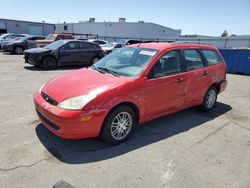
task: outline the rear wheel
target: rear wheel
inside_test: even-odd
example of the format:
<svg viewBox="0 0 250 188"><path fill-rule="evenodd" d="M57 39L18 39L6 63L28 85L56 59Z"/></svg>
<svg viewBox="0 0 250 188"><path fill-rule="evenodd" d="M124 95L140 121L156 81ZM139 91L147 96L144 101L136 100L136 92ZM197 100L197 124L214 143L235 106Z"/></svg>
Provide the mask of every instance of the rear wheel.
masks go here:
<svg viewBox="0 0 250 188"><path fill-rule="evenodd" d="M46 70L47 69L51 70L56 68L57 66L57 62L55 58L53 57L46 57L43 61L43 66Z"/></svg>
<svg viewBox="0 0 250 188"><path fill-rule="evenodd" d="M23 54L23 50L24 51L22 47L18 46L17 45L14 49L14 53L19 55Z"/></svg>
<svg viewBox="0 0 250 188"><path fill-rule="evenodd" d="M103 125L101 133L101 138L106 142L110 144L119 144L126 141L129 137L130 136L133 129L134 129L136 120L134 111L129 107L127 106L120 106L111 111L111 112L106 119Z"/></svg>
<svg viewBox="0 0 250 188"><path fill-rule="evenodd" d="M201 108L201 109L205 111L209 111L215 106L217 99L217 92L218 92L216 88L213 86L211 87L210 87L205 96L203 100L203 102Z"/></svg>

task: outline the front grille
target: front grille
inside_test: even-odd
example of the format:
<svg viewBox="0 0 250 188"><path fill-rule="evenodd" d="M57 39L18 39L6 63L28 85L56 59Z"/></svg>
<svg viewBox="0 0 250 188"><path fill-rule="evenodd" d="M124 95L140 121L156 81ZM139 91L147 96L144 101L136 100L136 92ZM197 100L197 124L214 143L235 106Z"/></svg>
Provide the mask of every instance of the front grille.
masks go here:
<svg viewBox="0 0 250 188"><path fill-rule="evenodd" d="M51 104L56 106L57 104L58 106L58 102L56 101L52 98L43 92L41 92L41 96L45 99L44 100Z"/></svg>
<svg viewBox="0 0 250 188"><path fill-rule="evenodd" d="M36 110L37 113L39 117L42 121L46 123L46 125L47 125L56 130L59 130L61 128L50 121L39 112Z"/></svg>

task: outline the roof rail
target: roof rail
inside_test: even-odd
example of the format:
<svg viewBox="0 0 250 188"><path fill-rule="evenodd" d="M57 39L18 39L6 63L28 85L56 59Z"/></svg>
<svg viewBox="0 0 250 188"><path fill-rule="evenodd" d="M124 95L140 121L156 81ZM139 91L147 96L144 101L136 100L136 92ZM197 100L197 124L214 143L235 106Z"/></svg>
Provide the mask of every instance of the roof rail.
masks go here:
<svg viewBox="0 0 250 188"><path fill-rule="evenodd" d="M213 44L205 42L197 41L177 41L173 43L180 44L204 44L211 45Z"/></svg>

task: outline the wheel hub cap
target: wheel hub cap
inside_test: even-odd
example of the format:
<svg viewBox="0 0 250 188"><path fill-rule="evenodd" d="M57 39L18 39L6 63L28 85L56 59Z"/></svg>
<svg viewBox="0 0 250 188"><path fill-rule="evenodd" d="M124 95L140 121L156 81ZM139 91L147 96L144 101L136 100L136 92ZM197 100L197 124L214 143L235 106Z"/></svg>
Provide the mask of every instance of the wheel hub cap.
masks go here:
<svg viewBox="0 0 250 188"><path fill-rule="evenodd" d="M120 140L126 137L129 133L131 129L132 125L132 119L131 115L127 112L122 112L115 116L115 117L112 122L111 127L111 134L114 139L119 140Z"/></svg>
<svg viewBox="0 0 250 188"><path fill-rule="evenodd" d="M216 94L214 90L210 90L207 96L206 101L206 105L208 108L212 108L215 103L216 98Z"/></svg>

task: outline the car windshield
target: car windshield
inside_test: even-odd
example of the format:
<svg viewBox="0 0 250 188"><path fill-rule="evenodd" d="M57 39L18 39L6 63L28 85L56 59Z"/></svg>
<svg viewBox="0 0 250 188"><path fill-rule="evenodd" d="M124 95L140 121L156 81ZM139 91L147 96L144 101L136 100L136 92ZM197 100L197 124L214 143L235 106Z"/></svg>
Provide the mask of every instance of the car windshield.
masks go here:
<svg viewBox="0 0 250 188"><path fill-rule="evenodd" d="M50 49L58 49L59 48L67 42L63 40L59 40L59 41L54 42L43 47L43 48Z"/></svg>
<svg viewBox="0 0 250 188"><path fill-rule="evenodd" d="M6 35L7 36L9 34L4 34L0 36L0 39L4 39Z"/></svg>
<svg viewBox="0 0 250 188"><path fill-rule="evenodd" d="M14 39L16 40L14 41L18 41L22 42L29 39L30 38L32 37L19 37Z"/></svg>
<svg viewBox="0 0 250 188"><path fill-rule="evenodd" d="M46 38L46 40L55 40L57 36L53 34L49 34Z"/></svg>
<svg viewBox="0 0 250 188"><path fill-rule="evenodd" d="M135 77L137 77L144 69L155 55L158 51L153 49L133 48L121 48L103 58L93 65L91 68L96 70L100 70L100 72L114 73L118 76Z"/></svg>

